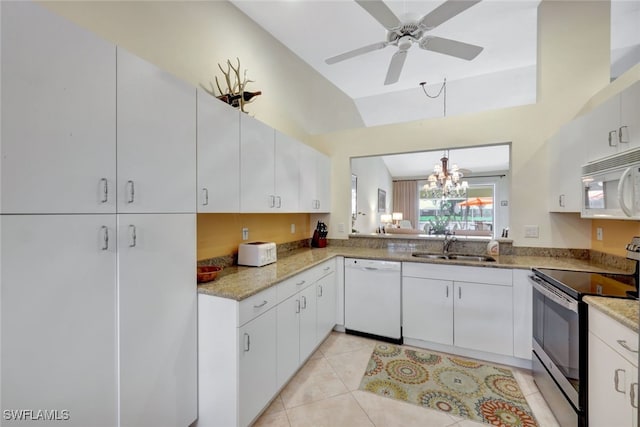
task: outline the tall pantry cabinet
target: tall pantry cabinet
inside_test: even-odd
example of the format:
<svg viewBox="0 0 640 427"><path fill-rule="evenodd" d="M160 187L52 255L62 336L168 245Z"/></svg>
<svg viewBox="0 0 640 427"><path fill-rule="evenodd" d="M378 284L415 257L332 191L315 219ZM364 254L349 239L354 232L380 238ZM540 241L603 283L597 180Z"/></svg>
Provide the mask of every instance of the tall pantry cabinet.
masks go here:
<svg viewBox="0 0 640 427"><path fill-rule="evenodd" d="M28 2L2 2L2 139L0 143L0 281L0 405L3 411L24 409L55 411L57 417L69 416L64 425L83 426L189 425L197 417L196 376L195 189L195 90L166 73L54 15L42 7ZM3 418L3 425L14 425L14 420Z"/></svg>

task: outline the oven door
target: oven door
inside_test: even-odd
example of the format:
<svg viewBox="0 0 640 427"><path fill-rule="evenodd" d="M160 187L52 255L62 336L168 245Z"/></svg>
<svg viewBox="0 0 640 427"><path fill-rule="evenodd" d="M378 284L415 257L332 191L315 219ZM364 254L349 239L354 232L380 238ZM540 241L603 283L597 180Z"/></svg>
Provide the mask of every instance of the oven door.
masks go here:
<svg viewBox="0 0 640 427"><path fill-rule="evenodd" d="M581 376L580 369L580 355L579 306L577 301L538 277L532 275L533 293L533 349L543 365L573 405L578 411L582 410L579 396Z"/></svg>

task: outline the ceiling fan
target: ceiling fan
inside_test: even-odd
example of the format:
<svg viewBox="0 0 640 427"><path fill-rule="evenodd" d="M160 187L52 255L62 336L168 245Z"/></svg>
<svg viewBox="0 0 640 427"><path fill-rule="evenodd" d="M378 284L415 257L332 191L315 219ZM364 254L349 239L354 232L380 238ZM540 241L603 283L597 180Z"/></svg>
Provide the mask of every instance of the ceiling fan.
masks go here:
<svg viewBox="0 0 640 427"><path fill-rule="evenodd" d="M429 13L418 20L407 20L401 21L388 7L382 0L354 0L387 30L387 40L358 48L324 60L329 65L373 51L382 49L390 45L396 46L398 50L393 55L388 69L384 84L389 85L397 82L403 67L409 47L415 42L422 49L456 57L467 60L472 60L482 51L482 47L436 36L427 35L426 33L471 7L482 0L448 0Z"/></svg>

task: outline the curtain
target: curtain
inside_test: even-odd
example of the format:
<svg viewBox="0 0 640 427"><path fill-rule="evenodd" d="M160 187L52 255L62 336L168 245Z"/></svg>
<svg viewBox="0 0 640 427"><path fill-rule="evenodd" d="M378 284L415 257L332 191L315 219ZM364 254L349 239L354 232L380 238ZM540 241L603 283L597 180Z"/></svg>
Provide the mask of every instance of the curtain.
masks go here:
<svg viewBox="0 0 640 427"><path fill-rule="evenodd" d="M393 207L392 212L402 212L404 220L409 220L414 229L418 229L418 188L417 181L413 180L407 181L393 181Z"/></svg>

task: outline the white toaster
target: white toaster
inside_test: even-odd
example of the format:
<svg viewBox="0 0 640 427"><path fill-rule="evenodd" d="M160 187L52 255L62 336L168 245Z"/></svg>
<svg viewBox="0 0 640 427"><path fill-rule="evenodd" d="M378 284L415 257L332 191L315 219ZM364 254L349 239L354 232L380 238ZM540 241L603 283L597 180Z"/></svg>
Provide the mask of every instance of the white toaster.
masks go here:
<svg viewBox="0 0 640 427"><path fill-rule="evenodd" d="M276 253L276 244L273 242L251 242L249 243L240 243L238 251L238 265L253 266L262 266L276 262L277 258Z"/></svg>

